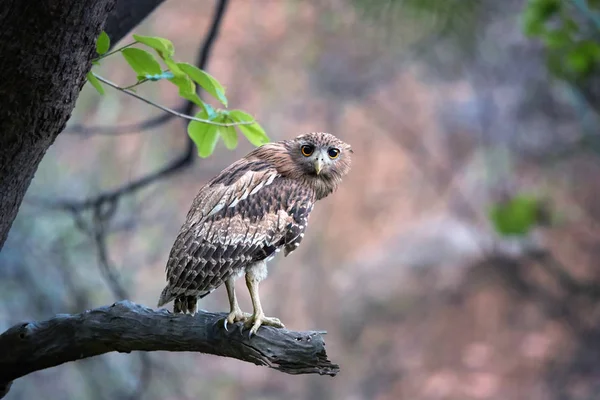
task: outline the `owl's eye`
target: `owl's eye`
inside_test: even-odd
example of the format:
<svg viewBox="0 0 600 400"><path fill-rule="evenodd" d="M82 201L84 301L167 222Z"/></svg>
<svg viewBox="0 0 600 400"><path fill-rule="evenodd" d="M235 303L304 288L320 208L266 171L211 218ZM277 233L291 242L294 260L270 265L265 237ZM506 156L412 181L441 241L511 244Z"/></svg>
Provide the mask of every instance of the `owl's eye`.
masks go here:
<svg viewBox="0 0 600 400"><path fill-rule="evenodd" d="M301 153L306 157L308 157L312 155L314 151L314 146L310 145L303 145L301 148Z"/></svg>
<svg viewBox="0 0 600 400"><path fill-rule="evenodd" d="M328 150L328 154L331 159L334 159L338 157L340 153L339 149L335 148L331 148L329 149Z"/></svg>

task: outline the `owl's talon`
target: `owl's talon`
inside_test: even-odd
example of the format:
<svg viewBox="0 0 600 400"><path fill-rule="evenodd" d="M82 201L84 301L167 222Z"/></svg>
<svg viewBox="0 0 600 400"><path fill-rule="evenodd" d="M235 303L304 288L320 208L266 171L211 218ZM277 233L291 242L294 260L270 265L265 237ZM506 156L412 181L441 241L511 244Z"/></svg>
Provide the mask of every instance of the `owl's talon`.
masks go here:
<svg viewBox="0 0 600 400"><path fill-rule="evenodd" d="M260 315L253 316L247 320L244 324L244 328L250 328L249 335L248 337L251 338L255 334L256 334L259 328L264 325L267 326L272 326L278 328L285 328L284 324L277 318L273 317L267 317L262 314L258 314Z"/></svg>
<svg viewBox="0 0 600 400"><path fill-rule="evenodd" d="M229 323L234 324L237 322L245 322L252 317L252 314L247 313L243 312L240 310L236 310L231 312L230 312L226 318L226 319Z"/></svg>

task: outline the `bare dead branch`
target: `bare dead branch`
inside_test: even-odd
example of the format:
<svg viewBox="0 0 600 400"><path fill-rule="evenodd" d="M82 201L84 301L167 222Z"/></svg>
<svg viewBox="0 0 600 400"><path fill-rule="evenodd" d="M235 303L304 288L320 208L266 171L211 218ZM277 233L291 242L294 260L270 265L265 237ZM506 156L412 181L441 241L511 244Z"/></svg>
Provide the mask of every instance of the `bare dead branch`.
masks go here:
<svg viewBox="0 0 600 400"><path fill-rule="evenodd" d="M315 374L335 376L339 371L339 366L330 362L327 357L322 331L297 332L262 326L256 335L249 339L247 331L241 332L241 322L225 331L222 321L226 314L201 311L193 317L188 315L174 314L166 310L155 310L124 300L112 305L86 311L80 314L60 314L46 321L23 323L14 326L0 335L0 399L7 392L12 381L36 371L60 365L68 362L112 352L129 353L133 351L144 351L197 352L233 358L268 367L290 374Z"/></svg>

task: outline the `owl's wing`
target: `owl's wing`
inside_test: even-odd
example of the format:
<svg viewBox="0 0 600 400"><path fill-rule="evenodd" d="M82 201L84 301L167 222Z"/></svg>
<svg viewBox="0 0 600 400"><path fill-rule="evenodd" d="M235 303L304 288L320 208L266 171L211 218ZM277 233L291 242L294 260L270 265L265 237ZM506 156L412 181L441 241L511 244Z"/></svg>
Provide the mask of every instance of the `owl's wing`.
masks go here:
<svg viewBox="0 0 600 400"><path fill-rule="evenodd" d="M292 180L280 176L271 165L263 161L241 160L225 170L201 189L175 242L167 264L167 273L170 295L166 302L178 295L202 296L218 287L233 274L246 266L269 257L285 245L286 255L299 246L314 199L314 193Z"/></svg>

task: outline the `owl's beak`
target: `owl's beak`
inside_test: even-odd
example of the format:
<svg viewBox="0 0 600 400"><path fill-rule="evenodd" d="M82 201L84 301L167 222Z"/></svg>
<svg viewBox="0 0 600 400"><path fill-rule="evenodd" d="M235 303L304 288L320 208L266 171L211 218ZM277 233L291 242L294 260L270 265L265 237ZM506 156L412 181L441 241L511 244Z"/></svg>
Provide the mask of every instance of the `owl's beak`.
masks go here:
<svg viewBox="0 0 600 400"><path fill-rule="evenodd" d="M320 158L316 158L314 164L315 170L317 175L319 175L323 168L323 163L321 159Z"/></svg>

